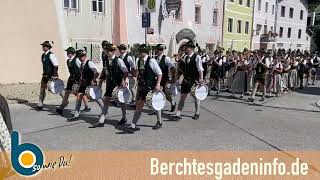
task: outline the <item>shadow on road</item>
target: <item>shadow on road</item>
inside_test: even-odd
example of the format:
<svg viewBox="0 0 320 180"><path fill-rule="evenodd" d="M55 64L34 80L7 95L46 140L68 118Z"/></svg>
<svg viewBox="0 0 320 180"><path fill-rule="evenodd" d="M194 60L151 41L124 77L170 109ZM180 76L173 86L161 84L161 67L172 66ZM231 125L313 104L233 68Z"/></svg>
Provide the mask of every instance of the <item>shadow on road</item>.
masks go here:
<svg viewBox="0 0 320 180"><path fill-rule="evenodd" d="M320 95L320 87L306 87L302 89L297 89L295 92L303 94L314 95Z"/></svg>

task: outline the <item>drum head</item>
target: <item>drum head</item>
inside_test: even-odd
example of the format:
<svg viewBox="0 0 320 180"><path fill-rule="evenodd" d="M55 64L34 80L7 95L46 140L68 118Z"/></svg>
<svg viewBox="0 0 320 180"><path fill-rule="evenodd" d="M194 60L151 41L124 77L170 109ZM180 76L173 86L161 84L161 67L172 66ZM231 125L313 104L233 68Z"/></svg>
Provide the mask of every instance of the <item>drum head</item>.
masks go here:
<svg viewBox="0 0 320 180"><path fill-rule="evenodd" d="M129 89L127 88L121 88L123 89L119 89L118 94L118 98L119 102L123 103L127 103L130 102L131 98L131 93Z"/></svg>
<svg viewBox="0 0 320 180"><path fill-rule="evenodd" d="M88 97L94 100L97 100L101 98L102 96L102 89L98 86L93 86L88 88L90 89L88 91L90 92L88 92L90 97Z"/></svg>
<svg viewBox="0 0 320 180"><path fill-rule="evenodd" d="M165 96L163 92L155 92L152 97L152 107L156 110L162 110L165 106L166 100Z"/></svg>
<svg viewBox="0 0 320 180"><path fill-rule="evenodd" d="M208 90L207 86L203 85L199 85L199 87L198 85L195 91L195 96L198 100L202 100L201 101L206 99L208 94Z"/></svg>
<svg viewBox="0 0 320 180"><path fill-rule="evenodd" d="M55 94L59 94L59 93L63 92L64 88L64 82L61 80L56 80L49 83L49 87L50 85L49 89L51 92Z"/></svg>

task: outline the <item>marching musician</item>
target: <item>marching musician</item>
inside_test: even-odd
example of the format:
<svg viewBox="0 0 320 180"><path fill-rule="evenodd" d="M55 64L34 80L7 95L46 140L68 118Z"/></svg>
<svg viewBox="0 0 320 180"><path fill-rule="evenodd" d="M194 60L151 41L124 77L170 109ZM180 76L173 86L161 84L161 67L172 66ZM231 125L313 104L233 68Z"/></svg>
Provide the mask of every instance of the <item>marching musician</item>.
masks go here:
<svg viewBox="0 0 320 180"><path fill-rule="evenodd" d="M52 79L54 80L59 78L58 75L58 61L56 57L53 52L51 52L53 41L52 44L48 41L46 41L41 44L43 52L44 52L41 57L41 61L43 66L43 72L41 82L40 92L39 97L39 101L37 106L36 109L40 111L43 107L43 102L45 98L46 94L47 85L50 80ZM63 94L61 94L60 95L63 99Z"/></svg>
<svg viewBox="0 0 320 180"><path fill-rule="evenodd" d="M317 78L316 79L317 75L317 74L320 62L320 59L317 53L318 52L315 52L312 59L313 63L313 67L311 71L312 79L312 85L315 85L315 81Z"/></svg>
<svg viewBox="0 0 320 180"><path fill-rule="evenodd" d="M128 70L126 65L122 59L117 57L116 58L115 52L117 48L118 47L112 44L108 44L106 48L108 61L106 63L106 68L104 72L104 76L100 77L100 81L106 81L106 91L104 95L102 111L100 117L99 122L93 125L91 128L103 127L110 104L110 101L112 97L112 93L116 87L123 88L127 87L126 83L129 71ZM127 122L126 115L126 109L125 104L121 103L120 104L120 105L122 113L122 118L119 122L118 125L122 125L126 123Z"/></svg>
<svg viewBox="0 0 320 180"><path fill-rule="evenodd" d="M131 104L133 104L135 100L135 88L137 72L134 58L129 54L127 50L127 46L123 44L122 44L118 46L118 48L120 53L120 57L118 58L121 58L125 64L129 73L129 79L128 77L129 83L129 90L131 91L132 97Z"/></svg>
<svg viewBox="0 0 320 180"><path fill-rule="evenodd" d="M129 133L133 133L140 130L136 125L141 116L141 112L143 107L146 100L146 97L150 90L161 91L161 87L162 73L161 69L158 64L157 61L149 56L150 47L145 44L141 44L139 48L139 52L140 56L137 63L138 77L138 83L136 103L136 108L131 125L128 127L126 127L126 129ZM155 130L160 129L162 126L161 111L157 111L157 122L155 126L152 128Z"/></svg>
<svg viewBox="0 0 320 180"><path fill-rule="evenodd" d="M160 84L163 89L164 92L167 100L169 101L171 105L171 109L170 112L174 112L176 108L176 103L172 97L171 94L166 91L165 90L167 85L169 81L169 69L172 77L170 83L174 84L176 80L175 75L176 75L176 71L174 63L171 60L168 56L164 55L165 45L161 44L158 44L156 47L156 53L157 55L156 59L161 69L162 73L163 73L161 82Z"/></svg>
<svg viewBox="0 0 320 180"><path fill-rule="evenodd" d="M62 115L65 107L68 105L68 100L70 93L71 95L73 85L77 83L79 83L81 74L80 71L81 62L77 56L76 55L76 50L72 47L70 47L66 49L68 59L67 60L67 65L70 75L67 82L67 86L65 92L62 102L59 108L55 110L57 111L56 112ZM88 105L88 99L85 95L83 98L83 100L85 105L85 109L82 111L89 111L91 110Z"/></svg>
<svg viewBox="0 0 320 180"><path fill-rule="evenodd" d="M78 120L80 115L80 110L83 98L85 94L86 88L92 85L96 85L97 83L97 79L99 75L99 71L95 64L90 60L88 60L87 56L86 51L82 50L78 50L76 53L76 56L80 59L81 63L80 70L81 77L80 78L80 86L78 91L76 104L75 109L75 113L73 117L68 119L68 121L71 121Z"/></svg>
<svg viewBox="0 0 320 180"><path fill-rule="evenodd" d="M220 82L220 81L222 74L222 66L223 62L222 51L216 49L214 53L215 54L215 58L212 62L211 64L212 68L211 69L209 85L208 90L208 95L210 95L211 87L212 89L214 82L217 86L217 90L216 94L217 96L220 92L221 87Z"/></svg>
<svg viewBox="0 0 320 180"><path fill-rule="evenodd" d="M259 84L262 88L262 93L263 93L262 97L260 101L265 101L266 89L265 83L266 85L266 80L268 72L268 69L270 65L270 61L268 57L265 56L265 52L263 51L260 52L260 58L258 55L258 62L255 64L253 69L255 70L254 81L254 85L252 95L252 97L247 100L254 103L255 96L259 86Z"/></svg>
<svg viewBox="0 0 320 180"><path fill-rule="evenodd" d="M186 44L186 55L184 59L183 78L183 80L181 88L181 95L180 100L178 106L178 110L177 110L175 118L177 119L181 119L181 112L183 109L185 102L187 96L191 91L192 86L197 82L201 84L203 83L203 70L201 57L194 52L195 45L192 41L188 41ZM199 119L200 115L200 100L199 100L194 97L193 96L195 103L195 113L193 117L194 121L195 120Z"/></svg>

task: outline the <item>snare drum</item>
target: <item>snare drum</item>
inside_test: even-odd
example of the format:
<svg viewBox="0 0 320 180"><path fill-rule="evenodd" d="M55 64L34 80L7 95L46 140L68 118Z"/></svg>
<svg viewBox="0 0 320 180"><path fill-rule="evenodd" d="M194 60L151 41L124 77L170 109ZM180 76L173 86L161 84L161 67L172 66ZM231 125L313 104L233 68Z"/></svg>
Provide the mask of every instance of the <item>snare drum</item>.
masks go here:
<svg viewBox="0 0 320 180"><path fill-rule="evenodd" d="M208 94L208 87L205 85L200 85L196 84L192 86L191 91L191 95L195 97L196 98L201 101L206 99Z"/></svg>
<svg viewBox="0 0 320 180"><path fill-rule="evenodd" d="M146 101L149 106L152 106L154 110L161 110L165 107L166 101L165 94L161 91L157 92L151 91L147 94Z"/></svg>
<svg viewBox="0 0 320 180"><path fill-rule="evenodd" d="M112 99L121 103L127 103L131 102L132 96L131 92L127 87L123 88L116 87L113 91L112 94Z"/></svg>
<svg viewBox="0 0 320 180"><path fill-rule="evenodd" d="M85 92L86 96L92 100L97 100L101 98L102 96L102 89L98 86L91 86L87 87Z"/></svg>
<svg viewBox="0 0 320 180"><path fill-rule="evenodd" d="M77 94L80 88L80 84L78 83L74 83L72 87L72 92L73 94Z"/></svg>
<svg viewBox="0 0 320 180"><path fill-rule="evenodd" d="M48 90L54 94L59 94L63 92L64 88L65 88L64 83L62 80L58 79L54 80L50 80L48 83Z"/></svg>

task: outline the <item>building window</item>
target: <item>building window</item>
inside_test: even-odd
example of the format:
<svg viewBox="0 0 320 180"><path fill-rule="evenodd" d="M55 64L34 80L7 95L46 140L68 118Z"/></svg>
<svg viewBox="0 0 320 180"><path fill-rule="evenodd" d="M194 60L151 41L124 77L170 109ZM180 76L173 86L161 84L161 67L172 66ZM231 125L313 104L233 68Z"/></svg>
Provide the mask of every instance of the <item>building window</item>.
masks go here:
<svg viewBox="0 0 320 180"><path fill-rule="evenodd" d="M176 20L182 20L182 14L183 10L182 12L183 6L182 4L184 3L182 1L181 4L179 11L176 12L175 17Z"/></svg>
<svg viewBox="0 0 320 180"><path fill-rule="evenodd" d="M213 23L214 25L218 25L218 9L214 9L213 14Z"/></svg>
<svg viewBox="0 0 320 180"><path fill-rule="evenodd" d="M195 9L195 22L198 24L202 23L201 22L201 7L200 6L196 6Z"/></svg>
<svg viewBox="0 0 320 180"><path fill-rule="evenodd" d="M265 4L265 13L268 13L268 7L269 3L267 1Z"/></svg>
<svg viewBox="0 0 320 180"><path fill-rule="evenodd" d="M239 4L242 5L243 5L243 0L239 0Z"/></svg>
<svg viewBox="0 0 320 180"><path fill-rule="evenodd" d="M104 5L105 1L104 3L105 0L92 0L92 12L99 13L104 13Z"/></svg>
<svg viewBox="0 0 320 180"><path fill-rule="evenodd" d="M275 13L275 5L272 5L272 15L276 14Z"/></svg>
<svg viewBox="0 0 320 180"><path fill-rule="evenodd" d="M285 6L281 6L281 17L285 17Z"/></svg>
<svg viewBox="0 0 320 180"><path fill-rule="evenodd" d="M283 36L283 27L280 27L279 33L279 37L282 38Z"/></svg>
<svg viewBox="0 0 320 180"><path fill-rule="evenodd" d="M228 32L232 33L233 31L233 19L232 18L228 18Z"/></svg>
<svg viewBox="0 0 320 180"><path fill-rule="evenodd" d="M258 11L261 11L261 2L262 4L261 0L258 0Z"/></svg>
<svg viewBox="0 0 320 180"><path fill-rule="evenodd" d="M298 31L298 39L301 39L302 31L300 28Z"/></svg>
<svg viewBox="0 0 320 180"><path fill-rule="evenodd" d="M241 33L242 31L242 21L240 20L238 20L237 29L237 33Z"/></svg>
<svg viewBox="0 0 320 180"><path fill-rule="evenodd" d="M64 8L67 9L78 9L78 0L64 0Z"/></svg>
<svg viewBox="0 0 320 180"><path fill-rule="evenodd" d="M250 22L246 21L245 26L245 34L249 34L249 23Z"/></svg>
<svg viewBox="0 0 320 180"><path fill-rule="evenodd" d="M304 11L302 9L300 12L300 20L303 20L304 15Z"/></svg>
<svg viewBox="0 0 320 180"><path fill-rule="evenodd" d="M246 6L249 7L251 6L251 0L247 0L247 2Z"/></svg>
<svg viewBox="0 0 320 180"><path fill-rule="evenodd" d="M268 32L268 30L267 25L264 25L264 34L267 34Z"/></svg>
<svg viewBox="0 0 320 180"><path fill-rule="evenodd" d="M291 38L291 28L288 28L287 37L290 38Z"/></svg>
<svg viewBox="0 0 320 180"><path fill-rule="evenodd" d="M256 26L256 35L259 35L262 27L262 25L258 24Z"/></svg>
<svg viewBox="0 0 320 180"><path fill-rule="evenodd" d="M293 18L294 10L293 8L290 8L289 15L290 18Z"/></svg>

